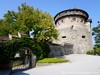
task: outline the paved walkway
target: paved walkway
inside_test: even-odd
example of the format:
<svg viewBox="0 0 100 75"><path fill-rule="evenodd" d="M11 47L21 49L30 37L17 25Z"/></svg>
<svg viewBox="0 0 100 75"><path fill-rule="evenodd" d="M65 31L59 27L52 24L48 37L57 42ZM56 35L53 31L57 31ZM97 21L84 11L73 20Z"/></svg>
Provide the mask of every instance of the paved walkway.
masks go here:
<svg viewBox="0 0 100 75"><path fill-rule="evenodd" d="M0 70L0 75L10 75L11 71L12 70Z"/></svg>
<svg viewBox="0 0 100 75"><path fill-rule="evenodd" d="M40 67L34 68L26 71L13 73L12 75L100 75L100 56L94 56L82 54L71 54L73 55L68 55L63 57L63 58L70 59L70 63L64 63L53 65Z"/></svg>

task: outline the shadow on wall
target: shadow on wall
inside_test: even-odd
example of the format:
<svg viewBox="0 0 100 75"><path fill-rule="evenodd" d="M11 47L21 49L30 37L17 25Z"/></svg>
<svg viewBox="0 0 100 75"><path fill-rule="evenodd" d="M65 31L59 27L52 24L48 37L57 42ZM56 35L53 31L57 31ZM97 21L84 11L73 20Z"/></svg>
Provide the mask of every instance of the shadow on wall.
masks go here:
<svg viewBox="0 0 100 75"><path fill-rule="evenodd" d="M51 49L49 56L50 57L54 57L66 55L75 53L73 51L73 44L65 43L62 45L58 44L54 44L50 45L50 49Z"/></svg>
<svg viewBox="0 0 100 75"><path fill-rule="evenodd" d="M63 55L67 55L75 53L73 51L73 44L67 43L66 42L63 46L64 52L65 54Z"/></svg>

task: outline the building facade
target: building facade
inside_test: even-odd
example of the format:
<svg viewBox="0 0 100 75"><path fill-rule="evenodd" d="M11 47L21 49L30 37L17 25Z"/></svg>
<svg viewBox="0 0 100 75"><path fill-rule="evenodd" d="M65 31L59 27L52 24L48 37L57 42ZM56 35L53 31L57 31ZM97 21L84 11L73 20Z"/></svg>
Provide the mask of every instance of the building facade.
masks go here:
<svg viewBox="0 0 100 75"><path fill-rule="evenodd" d="M89 16L87 12L83 10L75 8L73 9L65 10L60 12L54 17L55 25L55 26L59 33L58 40L56 40L52 43L58 44L62 46L63 46L63 50L64 52L62 53L66 54L77 53L81 53L79 54L85 53L89 50L92 50L92 41L91 26L92 21L93 20L89 19Z"/></svg>

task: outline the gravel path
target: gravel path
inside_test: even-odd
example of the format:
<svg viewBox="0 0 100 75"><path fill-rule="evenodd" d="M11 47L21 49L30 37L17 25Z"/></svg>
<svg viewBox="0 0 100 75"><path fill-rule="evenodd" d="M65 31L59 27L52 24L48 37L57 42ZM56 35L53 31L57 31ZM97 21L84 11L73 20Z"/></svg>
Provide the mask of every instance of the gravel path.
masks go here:
<svg viewBox="0 0 100 75"><path fill-rule="evenodd" d="M14 75L100 75L100 56L96 56L81 54L71 54L73 55L68 55L63 57L63 58L70 59L70 62L66 63L64 63L53 65L48 66L38 67L28 70L22 72L18 72L11 74Z"/></svg>

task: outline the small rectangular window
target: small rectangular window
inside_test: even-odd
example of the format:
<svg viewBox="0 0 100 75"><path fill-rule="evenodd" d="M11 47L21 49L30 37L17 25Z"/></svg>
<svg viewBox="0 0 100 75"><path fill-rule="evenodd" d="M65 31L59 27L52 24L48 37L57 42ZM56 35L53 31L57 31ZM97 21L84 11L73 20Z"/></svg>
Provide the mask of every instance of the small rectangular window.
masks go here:
<svg viewBox="0 0 100 75"><path fill-rule="evenodd" d="M66 36L62 36L62 38L66 38Z"/></svg>
<svg viewBox="0 0 100 75"><path fill-rule="evenodd" d="M87 37L83 35L82 38L83 38Z"/></svg>

